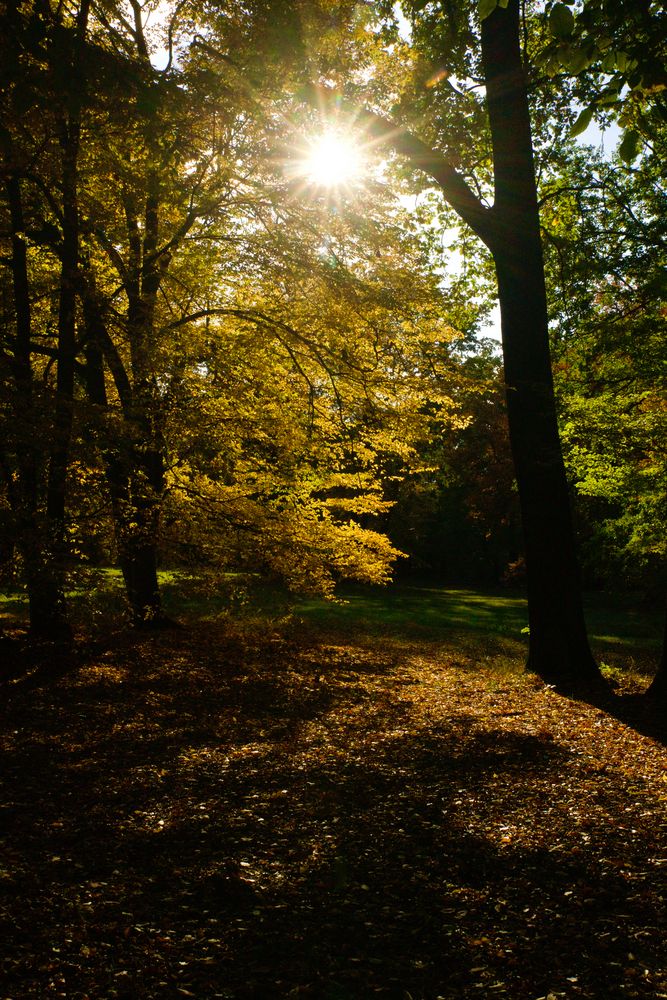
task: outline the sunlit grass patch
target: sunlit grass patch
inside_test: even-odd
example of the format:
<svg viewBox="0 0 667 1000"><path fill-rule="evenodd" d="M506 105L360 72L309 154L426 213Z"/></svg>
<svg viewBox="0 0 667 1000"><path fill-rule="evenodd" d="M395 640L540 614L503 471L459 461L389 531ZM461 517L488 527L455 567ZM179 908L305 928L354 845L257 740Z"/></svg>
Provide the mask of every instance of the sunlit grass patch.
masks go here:
<svg viewBox="0 0 667 1000"><path fill-rule="evenodd" d="M28 603L26 596L19 592L15 591L0 591L0 619L16 617L22 618L27 612Z"/></svg>
<svg viewBox="0 0 667 1000"><path fill-rule="evenodd" d="M186 623L210 622L222 625L247 642L271 631L301 645L317 638L338 636L343 642L384 650L420 643L464 669L487 669L498 675L522 672L528 643L528 616L525 596L517 590L442 587L430 582L396 583L385 588L348 585L339 588L335 600L291 594L281 587L261 581L257 575L234 573L216 574L194 573L181 569L164 569L158 574L167 614ZM660 615L640 605L632 595L595 594L586 596L586 614L592 647L597 658L629 676L632 672L641 678L655 669L662 627ZM119 568L82 568L72 575L67 597L72 620L76 628L101 635L123 626L127 613L123 579ZM23 592L5 590L0 596L0 620L26 622L28 600Z"/></svg>
<svg viewBox="0 0 667 1000"><path fill-rule="evenodd" d="M295 611L312 621L324 624L354 624L358 627L379 631L403 632L407 634L437 637L437 633L446 634L461 631L477 631L519 637L527 622L525 599L521 596L430 586L396 585L382 590L366 588L346 588L340 592L341 600L335 603L314 599L298 601Z"/></svg>

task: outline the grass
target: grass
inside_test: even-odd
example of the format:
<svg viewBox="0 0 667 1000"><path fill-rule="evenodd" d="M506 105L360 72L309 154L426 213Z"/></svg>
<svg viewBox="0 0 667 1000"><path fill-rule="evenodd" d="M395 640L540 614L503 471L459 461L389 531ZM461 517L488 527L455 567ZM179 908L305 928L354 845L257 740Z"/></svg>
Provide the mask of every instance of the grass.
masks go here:
<svg viewBox="0 0 667 1000"><path fill-rule="evenodd" d="M482 590L401 584L388 589L352 588L343 591L341 600L335 603L314 599L298 601L295 611L307 621L325 628L359 630L377 637L388 634L410 640L457 642L468 651L477 646L493 653L523 659L528 637L528 616L525 596L515 591ZM597 657L617 670L622 663L631 669L652 671L660 645L662 622L660 615L650 610L637 607L632 595L610 596L596 593L585 595L585 610L591 644Z"/></svg>
<svg viewBox="0 0 667 1000"><path fill-rule="evenodd" d="M297 602L297 611L308 619L325 624L364 626L370 631L402 633L435 637L443 632L482 632L518 638L528 622L524 597L456 588L445 588L399 584L389 588L344 589L338 603L331 603L318 600L304 600Z"/></svg>
<svg viewBox="0 0 667 1000"><path fill-rule="evenodd" d="M385 588L349 585L340 588L335 600L291 595L277 587L259 583L257 579L239 574L227 574L213 581L178 570L163 570L159 575L167 613L188 620L215 621L222 617L257 618L266 623L291 618L294 626L327 631L363 634L370 640L388 636L410 642L458 644L467 652L523 660L526 648L528 619L525 595L514 589L481 590L438 586L427 582L397 583ZM585 594L586 615L591 643L598 658L615 671L624 665L641 672L653 669L661 638L662 622L660 614L639 605L633 594ZM80 574L67 594L75 624L101 629L122 618L124 602L121 571L105 567ZM14 618L25 619L28 610L25 596L15 592L0 593L0 619Z"/></svg>

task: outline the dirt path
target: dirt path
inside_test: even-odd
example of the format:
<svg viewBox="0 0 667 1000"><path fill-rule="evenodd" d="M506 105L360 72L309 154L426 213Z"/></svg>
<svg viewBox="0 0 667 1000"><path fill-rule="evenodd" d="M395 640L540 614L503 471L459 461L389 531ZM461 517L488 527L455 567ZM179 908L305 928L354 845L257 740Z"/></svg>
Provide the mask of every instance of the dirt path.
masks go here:
<svg viewBox="0 0 667 1000"><path fill-rule="evenodd" d="M5 716L0 777L0 935L3 957L0 997L6 1000L49 997L84 998L350 998L568 998L667 997L667 751L664 745L590 705L569 701L524 676L497 674L444 647L370 646L331 636L299 640L229 634L210 626L149 637L120 639L112 651L95 656L73 677L12 703Z"/></svg>

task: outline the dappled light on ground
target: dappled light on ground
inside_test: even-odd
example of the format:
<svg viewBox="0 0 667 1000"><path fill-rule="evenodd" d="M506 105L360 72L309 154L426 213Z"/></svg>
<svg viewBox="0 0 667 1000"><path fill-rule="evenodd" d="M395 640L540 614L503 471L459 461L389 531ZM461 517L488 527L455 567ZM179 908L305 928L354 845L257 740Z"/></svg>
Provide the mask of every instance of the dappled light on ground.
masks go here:
<svg viewBox="0 0 667 1000"><path fill-rule="evenodd" d="M524 674L492 670L442 645L353 640L342 635L233 634L209 625L175 633L123 638L113 650L90 657L76 675L8 705L3 737L1 906L6 997L207 997L418 998L659 997L667 994L665 951L667 749L594 706L568 701Z"/></svg>

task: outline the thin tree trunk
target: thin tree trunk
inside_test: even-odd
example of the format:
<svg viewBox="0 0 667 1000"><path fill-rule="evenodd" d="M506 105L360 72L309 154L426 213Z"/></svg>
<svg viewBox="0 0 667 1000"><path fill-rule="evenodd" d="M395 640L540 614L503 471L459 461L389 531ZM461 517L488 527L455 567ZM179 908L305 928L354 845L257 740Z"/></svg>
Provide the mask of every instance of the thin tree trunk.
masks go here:
<svg viewBox="0 0 667 1000"><path fill-rule="evenodd" d="M119 537L119 559L125 583L134 623L146 627L161 627L170 623L163 611L157 572L159 526L164 485L164 463L162 453L155 441L154 429L141 421L142 444L132 449L127 512L132 519L121 518Z"/></svg>
<svg viewBox="0 0 667 1000"><path fill-rule="evenodd" d="M52 445L50 458L47 489L47 517L50 547L53 557L59 565L57 572L64 576L66 495L73 420L76 347L76 309L79 274L79 234L78 167L81 131L82 57L90 5L89 0L82 0L77 17L77 29L73 44L70 67L72 87L67 96L61 129L60 141L62 156L62 230L60 288L59 301L56 387Z"/></svg>
<svg viewBox="0 0 667 1000"><path fill-rule="evenodd" d="M14 395L14 417L16 424L16 460L17 480L11 495L18 548L23 560L25 581L28 594L31 635L40 638L67 639L71 634L66 618L63 582L54 563L44 528L38 515L38 456L35 441L35 402L33 396L31 354L32 322L26 245L23 236L25 229L20 179L15 175L10 175L6 182L12 232L11 270L16 318L13 359Z"/></svg>
<svg viewBox="0 0 667 1000"><path fill-rule="evenodd" d="M130 255L126 290L128 297L128 331L132 369L132 403L127 415L139 442L133 447L129 476L129 500L132 520L120 534L120 561L135 625L160 628L171 623L163 612L157 572L157 546L162 499L164 490L164 449L161 408L154 367L154 317L156 300L164 269L158 250L160 200L159 193L160 185L156 169L150 168L147 179L147 192L143 208L143 228L139 227L133 197L125 191L124 200ZM152 123L148 121L146 128L149 146L154 157L159 156L152 139ZM140 55L148 59L142 32L138 29L137 38Z"/></svg>
<svg viewBox="0 0 667 1000"><path fill-rule="evenodd" d="M64 542L67 474L68 470L73 417L74 378L76 349L76 307L78 264L78 215L77 174L78 141L64 125L68 135L63 142L63 238L62 243L58 327L57 368L53 431L53 441L50 458L47 493L47 514L53 552L62 559Z"/></svg>

